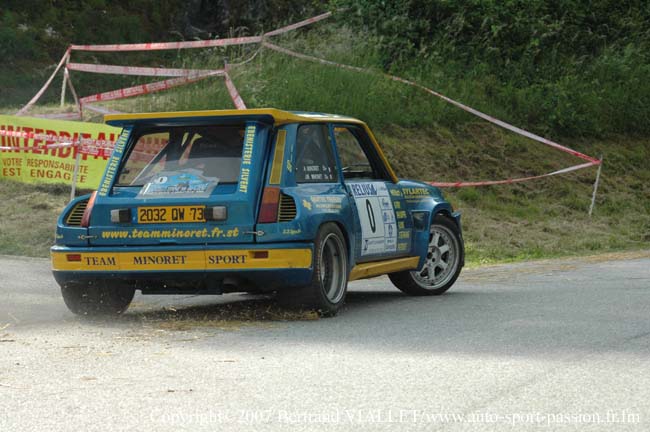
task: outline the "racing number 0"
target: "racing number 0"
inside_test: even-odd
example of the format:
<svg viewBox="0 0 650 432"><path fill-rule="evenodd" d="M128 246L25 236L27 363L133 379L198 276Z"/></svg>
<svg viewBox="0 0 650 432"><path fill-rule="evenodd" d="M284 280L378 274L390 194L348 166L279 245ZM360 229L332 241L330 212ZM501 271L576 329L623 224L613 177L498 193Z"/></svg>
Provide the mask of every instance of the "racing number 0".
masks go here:
<svg viewBox="0 0 650 432"><path fill-rule="evenodd" d="M369 199L366 199L366 207L368 215L369 222L372 233L376 233L376 222L374 214L374 209L373 211L372 205Z"/></svg>

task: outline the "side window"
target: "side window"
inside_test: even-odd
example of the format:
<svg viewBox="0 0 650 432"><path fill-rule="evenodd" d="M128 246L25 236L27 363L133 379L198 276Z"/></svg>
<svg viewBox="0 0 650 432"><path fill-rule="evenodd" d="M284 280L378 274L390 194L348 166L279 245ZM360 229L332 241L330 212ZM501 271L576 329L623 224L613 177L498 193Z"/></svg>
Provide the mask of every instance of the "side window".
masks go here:
<svg viewBox="0 0 650 432"><path fill-rule="evenodd" d="M312 125L301 125L298 129L296 144L296 182L302 183L337 182L337 177L336 167L333 154L332 145L329 136L327 126L318 124Z"/></svg>
<svg viewBox="0 0 650 432"><path fill-rule="evenodd" d="M338 126L334 128L334 134L341 163L344 179L360 178L369 179L380 179L373 167L358 137L362 136L360 131L356 128L352 127L351 128Z"/></svg>

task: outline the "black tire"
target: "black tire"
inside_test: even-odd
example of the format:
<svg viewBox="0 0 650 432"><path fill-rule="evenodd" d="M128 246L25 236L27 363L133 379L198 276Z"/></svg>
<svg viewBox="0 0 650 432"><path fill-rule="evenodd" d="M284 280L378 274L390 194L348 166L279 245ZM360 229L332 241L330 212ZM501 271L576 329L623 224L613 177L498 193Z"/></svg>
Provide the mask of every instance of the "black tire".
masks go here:
<svg viewBox="0 0 650 432"><path fill-rule="evenodd" d="M456 224L449 218L442 214L437 214L430 228L429 247L427 260L421 269L414 271L403 271L389 274L389 278L395 286L406 294L418 296L431 295L440 295L447 291L455 282L461 271L464 261L464 249L462 236ZM432 272L433 279L429 278Z"/></svg>
<svg viewBox="0 0 650 432"><path fill-rule="evenodd" d="M113 286L103 281L85 283L77 282L69 282L62 285L61 290L64 301L69 310L77 315L93 317L94 316L112 316L122 314L129 306L134 296L135 292L134 288L118 284Z"/></svg>
<svg viewBox="0 0 650 432"><path fill-rule="evenodd" d="M344 303L347 291L347 286L349 271L348 253L344 235L335 223L326 223L319 230L314 244L313 265L313 277L310 285L290 290L283 290L278 293L278 297L282 305L304 309L312 309L318 311L321 316L334 316Z"/></svg>

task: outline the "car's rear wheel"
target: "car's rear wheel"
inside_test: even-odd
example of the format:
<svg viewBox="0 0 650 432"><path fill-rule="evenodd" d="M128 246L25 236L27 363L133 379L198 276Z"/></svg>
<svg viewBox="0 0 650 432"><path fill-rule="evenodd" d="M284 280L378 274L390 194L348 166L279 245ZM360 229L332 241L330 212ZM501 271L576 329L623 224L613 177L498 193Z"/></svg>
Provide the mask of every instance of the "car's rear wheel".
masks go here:
<svg viewBox="0 0 650 432"><path fill-rule="evenodd" d="M322 226L317 234L314 246L313 263L313 278L309 285L293 290L284 290L279 293L279 298L282 303L290 306L317 310L322 316L331 316L336 314L345 301L349 271L348 266L348 256L345 238L338 226L332 223L327 223Z"/></svg>
<svg viewBox="0 0 650 432"><path fill-rule="evenodd" d="M99 281L90 283L74 282L70 282L64 283L61 287L62 295L65 303L69 310L77 315L88 316L95 316L118 315L123 313L129 306L134 296L135 292L134 288L122 285L111 285L104 281Z"/></svg>
<svg viewBox="0 0 650 432"><path fill-rule="evenodd" d="M430 228L429 243L426 260L422 268L414 271L405 271L389 274L390 281L400 290L411 295L439 295L444 293L454 284L460 273L464 259L464 253L460 231L454 222L442 214L437 214Z"/></svg>

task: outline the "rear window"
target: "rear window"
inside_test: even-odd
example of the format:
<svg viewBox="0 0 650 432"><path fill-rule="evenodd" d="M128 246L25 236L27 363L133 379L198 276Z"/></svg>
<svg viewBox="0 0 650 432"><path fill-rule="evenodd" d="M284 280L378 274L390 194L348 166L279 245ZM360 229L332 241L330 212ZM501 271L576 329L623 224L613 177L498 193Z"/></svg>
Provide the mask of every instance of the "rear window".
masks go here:
<svg viewBox="0 0 650 432"><path fill-rule="evenodd" d="M245 125L225 126L178 127L158 128L140 133L136 143L122 166L118 177L117 186L140 186L152 193L161 192L192 192L192 184L201 184L214 186L225 183L237 184L240 172L245 129Z"/></svg>

